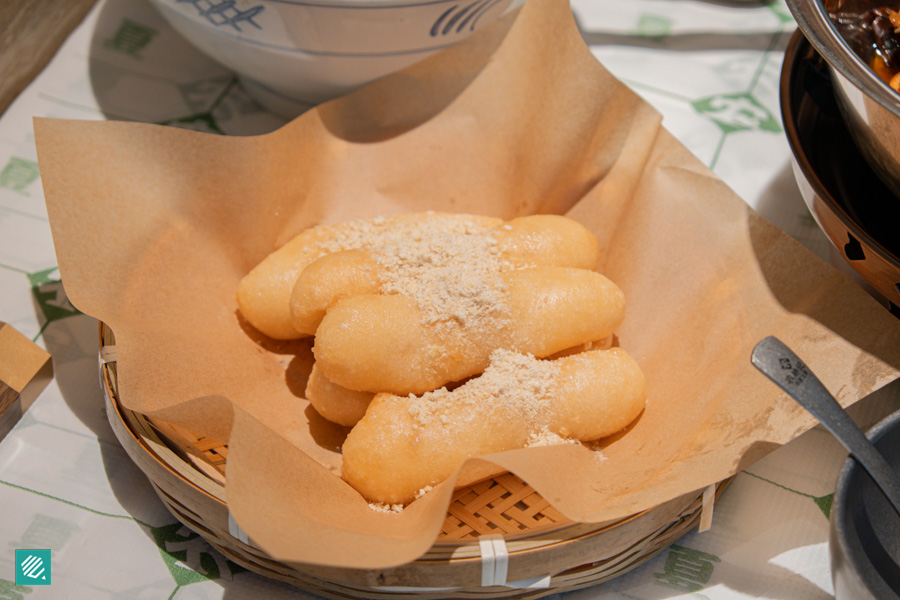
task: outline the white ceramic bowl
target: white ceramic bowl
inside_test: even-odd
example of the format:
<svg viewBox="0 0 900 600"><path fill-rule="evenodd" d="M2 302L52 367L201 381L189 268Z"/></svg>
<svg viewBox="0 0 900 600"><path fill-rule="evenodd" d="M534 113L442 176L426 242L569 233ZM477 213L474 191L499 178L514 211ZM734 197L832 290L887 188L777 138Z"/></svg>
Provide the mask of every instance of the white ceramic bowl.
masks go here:
<svg viewBox="0 0 900 600"><path fill-rule="evenodd" d="M150 0L171 26L204 53L237 73L250 94L272 111L290 118L317 104L341 95L420 60L467 37L503 15L519 7L526 0Z"/></svg>

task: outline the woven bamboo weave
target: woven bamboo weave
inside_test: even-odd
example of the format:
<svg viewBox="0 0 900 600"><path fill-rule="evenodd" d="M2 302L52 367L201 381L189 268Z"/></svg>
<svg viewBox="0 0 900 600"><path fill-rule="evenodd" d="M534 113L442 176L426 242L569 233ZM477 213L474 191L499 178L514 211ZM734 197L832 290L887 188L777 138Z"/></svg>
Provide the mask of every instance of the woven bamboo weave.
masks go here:
<svg viewBox="0 0 900 600"><path fill-rule="evenodd" d="M509 472L455 490L440 534L433 547L415 562L389 569L367 570L281 563L234 536L224 492L228 450L226 442L199 437L185 429L166 423L153 422L142 415L123 408L119 402L113 332L101 323L101 374L106 393L108 417L117 437L133 461L146 474L158 496L175 518L200 535L227 558L250 570L329 598L413 598L420 600L479 598L535 598L594 585L618 576L639 565L697 527L703 507L702 490L672 500L650 510L616 522L595 524L573 523L557 511L528 484ZM503 585L482 586L482 560L479 538L486 535L502 535L508 555L508 582L539 580L539 587L520 589ZM725 488L725 481L716 487L716 497Z"/></svg>

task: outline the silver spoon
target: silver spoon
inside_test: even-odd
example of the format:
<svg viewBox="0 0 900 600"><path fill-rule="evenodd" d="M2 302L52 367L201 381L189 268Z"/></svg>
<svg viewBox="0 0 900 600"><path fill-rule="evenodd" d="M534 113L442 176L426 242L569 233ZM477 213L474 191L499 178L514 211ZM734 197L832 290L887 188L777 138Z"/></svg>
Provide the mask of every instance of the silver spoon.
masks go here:
<svg viewBox="0 0 900 600"><path fill-rule="evenodd" d="M790 396L807 409L832 432L855 459L863 466L883 492L900 516L900 475L896 472L814 374L786 345L772 335L758 342L752 353L752 363Z"/></svg>

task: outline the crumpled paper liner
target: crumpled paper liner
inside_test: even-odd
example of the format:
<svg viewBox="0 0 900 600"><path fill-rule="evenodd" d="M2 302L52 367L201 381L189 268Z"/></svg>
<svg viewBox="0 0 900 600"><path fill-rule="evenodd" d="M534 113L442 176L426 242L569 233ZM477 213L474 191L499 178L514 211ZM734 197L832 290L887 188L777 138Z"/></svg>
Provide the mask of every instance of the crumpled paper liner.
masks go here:
<svg viewBox="0 0 900 600"><path fill-rule="evenodd" d="M270 135L232 138L139 123L36 120L35 128L43 185L62 278L73 305L110 325L117 338L119 394L125 407L230 443L226 490L230 512L256 545L281 561L374 569L406 563L425 553L437 536L455 483L501 468L519 475L570 519L595 523L621 518L726 478L812 426L816 421L750 365L750 352L757 341L773 333L793 348L846 406L897 377L900 364L900 322L856 286L760 217L661 127L659 115L600 66L583 43L565 0L531 0L524 8L432 58L307 113ZM278 343L263 339L243 323L234 303L237 283L260 259L307 226L428 209L486 214L506 218L535 213L565 213L595 231L603 251L602 270L624 289L628 313L617 337L644 369L650 388L646 410L627 432L605 440L599 453L574 445L522 449L470 460L460 473L396 514L377 513L337 475L344 430L320 419L301 396L311 362L310 342Z"/></svg>

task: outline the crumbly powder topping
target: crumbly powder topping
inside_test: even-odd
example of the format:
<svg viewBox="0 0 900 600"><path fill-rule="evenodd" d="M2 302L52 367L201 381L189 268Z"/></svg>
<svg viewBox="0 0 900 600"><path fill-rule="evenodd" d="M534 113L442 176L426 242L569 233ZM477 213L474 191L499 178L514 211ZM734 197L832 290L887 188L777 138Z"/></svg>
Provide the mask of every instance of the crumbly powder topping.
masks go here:
<svg viewBox="0 0 900 600"><path fill-rule="evenodd" d="M374 502L368 504L369 509L376 512L387 513L401 513L404 509L406 505L402 504L393 504ZM427 493L431 491L433 487L429 485L417 491L414 496L414 499L419 499Z"/></svg>
<svg viewBox="0 0 900 600"><path fill-rule="evenodd" d="M400 504L396 504L378 503L373 502L368 504L368 506L371 510L375 512L386 513L399 513L403 511L404 505Z"/></svg>
<svg viewBox="0 0 900 600"><path fill-rule="evenodd" d="M553 362L538 359L533 356L503 349L497 349L491 355L491 362L484 372L453 391L448 391L446 387L426 393L419 397L412 395L408 396L409 412L417 426L426 426L438 419L447 424L446 409L452 404L456 413L461 405L480 405L486 402L505 405L516 412L523 419L535 426L542 421L541 414L555 394L560 367Z"/></svg>
<svg viewBox="0 0 900 600"><path fill-rule="evenodd" d="M501 275L514 267L500 255L497 241L491 229L480 220L463 216L449 216L426 213L422 219L393 221L385 218L354 221L335 226L336 234L333 238L319 244L323 254L341 250L368 249L381 268L382 292L386 294L400 294L413 299L423 314L423 324L440 326L446 329L461 327L498 327L507 319L507 292Z"/></svg>
<svg viewBox="0 0 900 600"><path fill-rule="evenodd" d="M545 428L531 434L526 443L527 447L549 446L563 444L580 444L578 440L571 438L567 438L551 431L545 427Z"/></svg>

